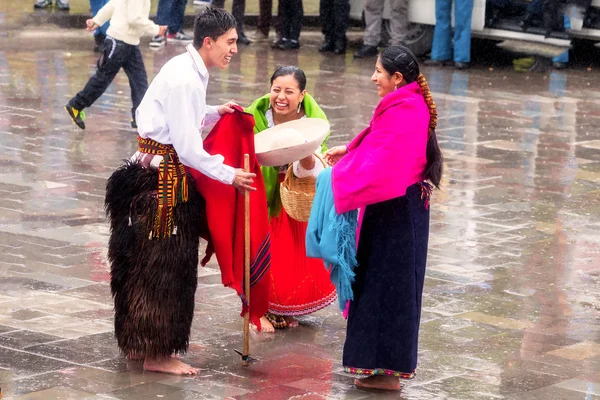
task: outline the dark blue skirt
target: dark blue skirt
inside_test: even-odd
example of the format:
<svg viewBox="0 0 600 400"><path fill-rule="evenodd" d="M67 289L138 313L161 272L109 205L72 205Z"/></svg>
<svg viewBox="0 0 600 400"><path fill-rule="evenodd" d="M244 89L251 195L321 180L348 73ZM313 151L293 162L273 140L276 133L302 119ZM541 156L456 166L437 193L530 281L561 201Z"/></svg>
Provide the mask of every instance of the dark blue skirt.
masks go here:
<svg viewBox="0 0 600 400"><path fill-rule="evenodd" d="M422 294L425 274L429 229L428 195L422 184L415 184L408 188L405 196L367 206L364 212L357 255L356 279L353 286L354 298L350 306L343 356L343 362L346 372L363 375L389 375L404 378L413 378L417 365L418 337L422 303Z"/></svg>

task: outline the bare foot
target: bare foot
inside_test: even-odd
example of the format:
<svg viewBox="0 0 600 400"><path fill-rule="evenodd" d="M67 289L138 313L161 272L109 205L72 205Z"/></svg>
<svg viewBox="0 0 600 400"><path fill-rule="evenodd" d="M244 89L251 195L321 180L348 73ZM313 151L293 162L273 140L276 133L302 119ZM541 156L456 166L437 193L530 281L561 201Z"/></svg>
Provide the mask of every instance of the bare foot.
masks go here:
<svg viewBox="0 0 600 400"><path fill-rule="evenodd" d="M260 319L261 328L260 333L273 333L275 330L273 326L269 320L264 316L263 315ZM253 328L258 331L256 326L252 325Z"/></svg>
<svg viewBox="0 0 600 400"><path fill-rule="evenodd" d="M145 360L145 354L133 352L126 356L126 358L127 360L139 362ZM176 354L171 357L173 357L179 359L181 356L178 354Z"/></svg>
<svg viewBox="0 0 600 400"><path fill-rule="evenodd" d="M289 328L294 328L299 326L299 324L298 320L292 317L286 316L284 318Z"/></svg>
<svg viewBox="0 0 600 400"><path fill-rule="evenodd" d="M393 391L399 391L401 388L400 382L400 378L391 376L370 376L370 377L359 379L355 379L354 382L355 386L359 388L373 389L377 389Z"/></svg>
<svg viewBox="0 0 600 400"><path fill-rule="evenodd" d="M166 358L160 358L154 359L146 358L143 366L144 370L149 371L161 372L170 374L181 375L193 375L197 374L199 370L188 365L182 362L174 357L170 357Z"/></svg>

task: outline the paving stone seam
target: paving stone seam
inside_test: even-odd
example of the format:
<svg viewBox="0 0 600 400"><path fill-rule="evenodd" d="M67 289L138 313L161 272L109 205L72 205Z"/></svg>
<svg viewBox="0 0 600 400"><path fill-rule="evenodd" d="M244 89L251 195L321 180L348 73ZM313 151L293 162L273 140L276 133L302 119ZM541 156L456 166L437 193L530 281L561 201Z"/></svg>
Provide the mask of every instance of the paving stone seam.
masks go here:
<svg viewBox="0 0 600 400"><path fill-rule="evenodd" d="M0 345L0 349L4 349L17 352L31 355L39 357L45 358L70 364L77 366L83 367L87 367L90 365L78 363L62 359L36 353L33 352L20 349L16 349ZM106 358L108 359L96 361L99 362L105 362L110 360L113 358Z"/></svg>

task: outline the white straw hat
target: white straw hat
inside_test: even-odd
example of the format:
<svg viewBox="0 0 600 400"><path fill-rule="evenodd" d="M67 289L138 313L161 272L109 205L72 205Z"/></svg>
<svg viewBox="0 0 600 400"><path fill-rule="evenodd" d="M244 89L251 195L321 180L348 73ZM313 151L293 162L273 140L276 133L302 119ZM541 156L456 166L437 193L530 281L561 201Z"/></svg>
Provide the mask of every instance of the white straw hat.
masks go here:
<svg viewBox="0 0 600 400"><path fill-rule="evenodd" d="M255 135L255 150L257 159L260 165L265 166L278 166L288 164L306 157L318 150L325 139L330 128L329 123L325 120L318 118L303 118L274 126Z"/></svg>

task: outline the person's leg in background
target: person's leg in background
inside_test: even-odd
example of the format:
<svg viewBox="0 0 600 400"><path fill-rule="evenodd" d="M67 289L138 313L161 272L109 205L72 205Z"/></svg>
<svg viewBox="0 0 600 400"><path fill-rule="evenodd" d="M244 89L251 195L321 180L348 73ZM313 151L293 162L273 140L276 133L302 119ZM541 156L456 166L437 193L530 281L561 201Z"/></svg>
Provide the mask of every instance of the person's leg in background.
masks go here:
<svg viewBox="0 0 600 400"><path fill-rule="evenodd" d="M121 41L118 41L112 38L108 38L107 43L97 62L97 71L89 80L83 89L70 99L65 108L73 121L79 128L85 129L84 119L86 115L81 111L90 106L104 93L126 61L128 54L128 45Z"/></svg>
<svg viewBox="0 0 600 400"><path fill-rule="evenodd" d="M145 94L148 88L148 80L142 55L139 46L132 46L129 56L123 65L123 68L128 78L131 91L132 106L131 113L131 124L132 128L137 128L135 117L135 113Z"/></svg>
<svg viewBox="0 0 600 400"><path fill-rule="evenodd" d="M349 0L334 0L333 4L334 28L333 33L334 45L333 54L344 54L346 51L347 40L346 33L349 27L350 13L350 4Z"/></svg>
<svg viewBox="0 0 600 400"><path fill-rule="evenodd" d="M319 51L324 52L332 52L335 54L344 54L346 50L347 39L346 34L349 24L350 5L349 0L320 0L320 19L322 26L322 31L324 35L324 41Z"/></svg>
<svg viewBox="0 0 600 400"><path fill-rule="evenodd" d="M156 23L160 25L169 25L171 21L171 11L173 4L174 0L159 0L157 8ZM166 36L162 36L154 36L148 45L152 48L162 48L166 43Z"/></svg>
<svg viewBox="0 0 600 400"><path fill-rule="evenodd" d="M94 48L94 52L101 52L103 44L106 37L106 32L110 24L110 20L103 25L99 28L95 30L94 35L95 43ZM106 4L107 4L109 0L90 0L90 4L92 15L95 16L100 9Z"/></svg>
<svg viewBox="0 0 600 400"><path fill-rule="evenodd" d="M381 32L384 3L385 0L367 0L364 8L365 22L366 24L363 39L363 46L356 51L354 55L355 58L364 58L376 56L378 53L377 47L381 39Z"/></svg>
<svg viewBox="0 0 600 400"><path fill-rule="evenodd" d="M192 42L193 38L191 36L184 34L182 30L187 0L159 0L157 10L156 23L160 25L167 25L168 29L166 37L156 36L150 41L150 47L156 48L160 48L164 46L166 42L183 44L186 45Z"/></svg>
<svg viewBox="0 0 600 400"><path fill-rule="evenodd" d="M273 8L273 0L259 0L259 14L257 24L257 29L251 39L254 42L264 42L268 41L269 33L271 25Z"/></svg>
<svg viewBox="0 0 600 400"><path fill-rule="evenodd" d="M391 18L390 22L391 34L391 45L403 45L408 30L409 22L409 0L391 0Z"/></svg>
<svg viewBox="0 0 600 400"><path fill-rule="evenodd" d="M455 21L454 34L454 58L455 68L460 69L465 69L469 67L470 61L471 37L471 31L472 13L474 4L474 0L454 0Z"/></svg>
<svg viewBox="0 0 600 400"><path fill-rule="evenodd" d="M292 43L296 42L297 46L291 48L295 48L299 47L299 42L303 21L304 13L303 4L303 0L292 0L291 2L292 6L290 10L292 14L289 19L291 22L291 32L290 34Z"/></svg>
<svg viewBox="0 0 600 400"><path fill-rule="evenodd" d="M568 68L569 60L569 52L568 50L566 51L560 55L552 59L554 69L564 69ZM565 14L564 17L564 28L566 29L570 29L571 27L570 20L569 16Z"/></svg>
<svg viewBox="0 0 600 400"><path fill-rule="evenodd" d="M300 48L299 40L302 26L303 14L303 7L302 0L280 0L280 7L282 7L281 15L283 19L280 21L282 36L281 40L276 47L282 50L290 50Z"/></svg>
<svg viewBox="0 0 600 400"><path fill-rule="evenodd" d="M278 7L278 29L277 29L279 37L277 41L272 44L272 47L282 49L285 45L288 40L288 36L290 36L290 22L287 18L289 13L288 10L290 7L290 0L280 0Z"/></svg>
<svg viewBox="0 0 600 400"><path fill-rule="evenodd" d="M453 55L452 48L452 29L451 24L452 0L435 0L436 25L435 26L432 47L431 59L425 62L426 65L435 66L439 66L453 63L452 62Z"/></svg>
<svg viewBox="0 0 600 400"><path fill-rule="evenodd" d="M273 4L273 0L259 0L259 17L258 21L257 26L258 31L262 33L267 39L268 37L272 20Z"/></svg>
<svg viewBox="0 0 600 400"><path fill-rule="evenodd" d="M334 19L334 6L333 4L334 0L320 0L319 7L319 13L320 21L322 29L322 33L324 37L324 41L319 49L320 52L329 52L333 51L334 45L333 30L334 32L335 27L332 22Z"/></svg>
<svg viewBox="0 0 600 400"><path fill-rule="evenodd" d="M170 22L168 23L167 42L178 43L186 45L192 42L193 37L183 33L183 25L184 21L185 11L187 0L170 0L171 5L169 15L170 13Z"/></svg>
<svg viewBox="0 0 600 400"><path fill-rule="evenodd" d="M251 43L249 39L246 37L243 26L244 22L245 10L245 4L246 4L245 0L233 0L232 10L232 14L236 20L238 37L238 43L241 44L247 45Z"/></svg>

